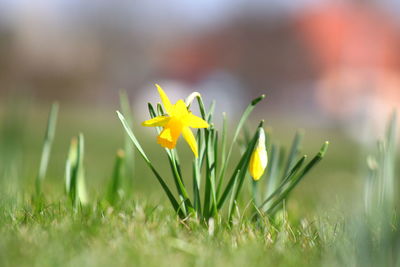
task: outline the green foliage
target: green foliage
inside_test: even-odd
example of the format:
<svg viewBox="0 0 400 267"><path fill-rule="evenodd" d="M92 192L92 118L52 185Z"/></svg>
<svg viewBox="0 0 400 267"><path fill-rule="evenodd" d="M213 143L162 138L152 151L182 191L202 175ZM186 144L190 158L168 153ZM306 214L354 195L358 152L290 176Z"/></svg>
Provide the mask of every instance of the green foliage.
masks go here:
<svg viewBox="0 0 400 267"><path fill-rule="evenodd" d="M284 160L278 145L272 145L270 156L271 159L267 170L266 185L266 190L264 195L264 200L257 208L257 213L264 214L271 218L279 211L282 210L283 205L282 205L292 191L304 178L324 157L327 151L330 142L325 142L318 153L306 164L307 155L300 156L299 158L301 142L304 134L302 132L298 132L294 138L291 149L285 164L283 164ZM255 189L261 196L263 192L259 189ZM260 182L254 182L256 187L260 186ZM253 196L255 203L255 199L259 196Z"/></svg>
<svg viewBox="0 0 400 267"><path fill-rule="evenodd" d="M263 127L263 121L259 124L254 134L245 145L242 154L227 181L225 177L233 149L238 142L238 138L246 121L256 105L265 97L264 95L253 100L244 112L237 125L228 153L226 154L227 133L226 118L225 114L222 132L222 144L219 143L218 132L215 128L212 121L215 102L211 105L209 112L207 111L199 94L194 94L190 99L197 99L202 118L210 124L209 128L197 130L197 141L199 149L199 157L193 160L192 180L193 184L193 199L189 196L182 174L181 167L176 149L165 149L169 162L179 201L178 205L172 191L157 172L155 174L180 218L195 217L207 223L210 218L221 219L223 214L223 208L229 198L227 221L231 223L244 182L247 174L250 158ZM314 166L324 157L328 147L328 141L324 144L320 151L309 163L305 164L306 155L297 160L299 152L303 133L297 133L285 165L279 155L276 148L272 150L272 167L270 167L269 186L264 202L257 209L265 212L269 215L276 211L278 206L282 207L282 202L288 197L290 193ZM118 112L119 117L132 141L152 170L156 169L147 157L122 114ZM149 102L148 106L151 119L165 114L161 105L157 105L157 113ZM200 193L202 183L204 183L204 193L202 198ZM157 134L161 132L161 127L156 127ZM222 147L220 154L218 147ZM191 101L186 105L191 106Z"/></svg>
<svg viewBox="0 0 400 267"><path fill-rule="evenodd" d="M128 123L125 119L123 115L118 111L117 110L117 114L122 123L124 128L135 147L148 166L156 177L162 188L165 192L173 207L175 211L177 211L180 216L183 214L178 202L177 201L167 185L161 176L155 168L137 140L130 127Z"/></svg>
<svg viewBox="0 0 400 267"><path fill-rule="evenodd" d="M336 235L336 222L326 221L319 217L313 222L293 216L289 221L289 214L282 204L297 185L325 155L328 144L324 144L319 153L308 162L300 154L301 134L296 135L288 157L283 157L282 149L277 144L267 145L270 158L264 188L259 188L261 183L253 183L256 192L264 202L258 204L258 214L274 214L277 219L272 223L261 215L256 222L251 215L253 211L241 205L246 196L246 182L252 182L247 174L250 158L263 127L263 120L246 135L246 142L240 147L239 140L245 124L256 105L264 96L257 98L246 108L233 133L230 137L226 118L224 113L222 132L218 131L213 123L215 102L206 110L200 95L194 95L191 101L196 99L203 119L209 122L211 127L197 131L196 136L199 147L199 157L192 160L192 179L183 176L186 161L180 161L177 149L165 150L172 175L174 189L167 182L167 174L163 172L159 161L151 161L131 129L132 119L126 95L121 93L121 112L117 113L125 131L124 149L117 152L111 178L103 196L94 197L89 201L85 180L85 150L84 137L82 133L71 141L65 167L65 197L60 196L56 190L45 191L48 187L42 188L42 182L51 183L62 179L44 179L49 161L58 108L54 105L50 113L37 181L39 192L46 196L41 203L28 201L23 190L21 195L0 194L0 266L124 266L128 265L143 266L160 266L165 264L207 266L219 265L240 266L291 266L321 266L324 262L321 255L331 248ZM177 216L162 205L148 204L143 197L134 201L129 195L132 188L130 184L134 167L133 146L137 150L162 187ZM165 113L159 104L155 109L149 104L150 117ZM2 180L15 177L2 174Z"/></svg>
<svg viewBox="0 0 400 267"><path fill-rule="evenodd" d="M264 95L253 100L244 112L240 119L227 156L223 150L222 164L220 174L217 178L218 168L218 160L222 157L218 152L218 131L214 128L212 120L215 103L207 111L199 94L196 94L195 98L197 99L202 118L212 126L208 128L197 131L197 141L199 149L199 157L193 160L193 199L191 200L184 182L178 155L176 149L165 149L167 154L179 200L178 204L171 190L164 181L144 152L129 126L126 120L122 114L118 112L118 116L136 148L142 156L162 186L176 212L181 218L194 217L206 222L212 217L217 218L221 217L221 211L225 203L228 196L231 195L231 199L228 212L228 220L230 221L232 217L235 203L240 194L247 171L251 155L258 137L258 131L263 125L262 121L257 128L251 142L237 164L220 197L217 190L222 187L223 182L232 151L241 130L245 122L257 103L261 101L265 96ZM158 105L157 110L158 114L149 102L149 111L151 118L164 114L162 107ZM201 201L200 189L204 179L205 180L203 201ZM223 135L223 147L225 147L226 141L226 125ZM159 134L161 129L157 126L156 130ZM204 167L205 173L201 173Z"/></svg>

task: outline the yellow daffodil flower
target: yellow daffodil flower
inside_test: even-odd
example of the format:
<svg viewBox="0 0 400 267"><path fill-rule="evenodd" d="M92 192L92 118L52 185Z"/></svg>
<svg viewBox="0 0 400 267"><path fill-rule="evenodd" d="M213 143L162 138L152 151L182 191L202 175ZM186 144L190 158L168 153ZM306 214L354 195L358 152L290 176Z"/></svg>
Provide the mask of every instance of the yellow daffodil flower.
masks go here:
<svg viewBox="0 0 400 267"><path fill-rule="evenodd" d="M255 148L250 158L249 171L251 175L255 181L259 180L260 178L263 174L268 162L268 158L266 149L265 144L265 134L263 129L261 128L260 130L259 137L256 144Z"/></svg>
<svg viewBox="0 0 400 267"><path fill-rule="evenodd" d="M184 101L180 99L173 106L168 97L160 86L156 84L163 105L168 115L158 116L152 119L143 122L142 125L148 127L154 127L159 126L163 128L156 141L162 146L170 149L174 148L181 133L189 145L195 156L198 157L198 146L195 137L189 127L194 128L205 128L209 127L209 124L201 118L194 115L189 111Z"/></svg>

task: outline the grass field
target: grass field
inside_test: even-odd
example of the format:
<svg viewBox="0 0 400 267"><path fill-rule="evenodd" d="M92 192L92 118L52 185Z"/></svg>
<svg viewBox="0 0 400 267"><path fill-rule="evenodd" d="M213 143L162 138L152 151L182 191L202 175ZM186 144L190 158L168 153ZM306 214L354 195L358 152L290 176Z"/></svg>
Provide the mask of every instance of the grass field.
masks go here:
<svg viewBox="0 0 400 267"><path fill-rule="evenodd" d="M246 178L235 214L229 224L224 220L208 220L204 224L193 218L179 219L169 203L156 180L141 158L136 154L134 164L134 174L123 199L112 206L105 198L112 175L116 150L124 147L124 131L114 111L90 108L60 107L57 129L46 176L42 184L42 196L35 195L35 179L38 172L49 105L31 105L26 108L6 108L2 109L0 200L0 266L218 266L399 266L398 256L399 246L397 217L393 212L396 201L392 199L385 200L365 214L364 207L365 176L368 171L365 163L367 155L361 153L362 149L336 128L323 129L307 128L303 146L305 154L313 155L325 140L329 140L331 145L326 157L299 185L280 210L271 218L265 213L256 220L251 215L253 208L251 203L252 185L250 177ZM74 207L64 189L65 161L67 157L71 138L80 132L85 134L85 178L88 195L88 204ZM140 123L143 119L134 118L133 127L138 138L169 185L173 184L166 155L160 156L160 148L154 141L153 131L141 128ZM274 128L272 137L288 148L298 125L287 118L279 120L270 115L267 125ZM186 145L179 143L180 154L183 177L191 175L191 152ZM383 179L395 168L389 165L385 172L376 174L376 180ZM232 162L237 161L241 152L235 148ZM220 214L226 214L226 207Z"/></svg>

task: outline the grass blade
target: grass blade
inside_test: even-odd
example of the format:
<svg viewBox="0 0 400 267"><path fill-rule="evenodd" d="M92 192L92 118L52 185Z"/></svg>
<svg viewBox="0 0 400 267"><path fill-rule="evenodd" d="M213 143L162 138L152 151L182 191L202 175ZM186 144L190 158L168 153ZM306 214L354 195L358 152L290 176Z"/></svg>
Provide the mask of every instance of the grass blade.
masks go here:
<svg viewBox="0 0 400 267"><path fill-rule="evenodd" d="M286 165L285 171L282 178L286 177L290 170L296 162L296 158L297 158L300 152L300 147L304 136L304 132L302 130L298 130L300 131L297 131L292 143L291 149L289 155Z"/></svg>
<svg viewBox="0 0 400 267"><path fill-rule="evenodd" d="M219 200L217 206L219 210L223 205L227 197L231 191L234 186L236 178L238 177L245 174L246 173L248 164L250 160L250 156L255 146L259 132L257 129L256 133L247 148L245 152L242 156L234 171ZM258 128L262 127L263 123L263 121L262 121L257 128ZM234 193L234 197L236 200L236 193ZM239 183L238 186L239 188Z"/></svg>
<svg viewBox="0 0 400 267"><path fill-rule="evenodd" d="M209 215L217 216L218 211L217 207L216 188L215 182L216 174L216 161L215 156L216 148L215 143L217 139L216 133L215 129L210 129L206 147L207 152L206 155L206 182L204 207L203 210L205 215L204 215L207 220L209 219Z"/></svg>
<svg viewBox="0 0 400 267"><path fill-rule="evenodd" d="M276 196L280 193L281 193L284 188L287 184L298 172L304 163L307 157L308 156L304 156L300 159L299 159L297 163L293 167L285 178L279 186L279 187L274 190L263 202L259 207L259 208L257 209L262 210L264 209L266 204Z"/></svg>
<svg viewBox="0 0 400 267"><path fill-rule="evenodd" d="M225 175L227 166L228 166L234 145L235 144L241 130L247 119L258 103L265 98L265 95L261 95L261 96L253 100L243 113L240 119L237 127L235 132L227 155L226 158L221 165L221 170L219 176L218 175L220 181Z"/></svg>
<svg viewBox="0 0 400 267"><path fill-rule="evenodd" d="M397 113L393 111L388 127L386 131L386 139L384 145L383 161L382 176L382 180L383 184L382 186L383 190L382 195L384 200L386 204L390 206L394 201L395 176L395 167L396 149L397 127Z"/></svg>
<svg viewBox="0 0 400 267"><path fill-rule="evenodd" d="M268 168L267 172L268 176L268 179L266 185L267 186L266 191L266 196L264 197L268 198L276 189L280 182L278 178L279 177L279 173L280 153L280 149L279 145L273 144L271 149L270 152L270 156Z"/></svg>
<svg viewBox="0 0 400 267"><path fill-rule="evenodd" d="M250 162L251 155L253 152L257 143L258 137L259 139L261 129L263 126L264 121L261 121L258 127L256 132L250 142L247 150L243 156L244 161L242 166L237 177L238 183L237 182L237 187L231 196L231 203L236 203L239 195L248 170L248 166ZM228 220L230 223L233 215L234 207L233 205L229 211L228 218Z"/></svg>
<svg viewBox="0 0 400 267"><path fill-rule="evenodd" d="M46 175L47 170L50 157L51 149L55 134L57 121L58 111L59 107L58 103L53 103L50 111L47 126L43 146L38 174L36 178L36 194L39 195L41 194L41 185Z"/></svg>
<svg viewBox="0 0 400 267"><path fill-rule="evenodd" d="M324 144L318 153L300 172L293 180L285 190L281 193L276 201L275 200L268 209L267 214L271 212L280 202L286 198L287 198L290 193L305 176L313 167L322 160L326 153L329 145L329 142L325 142Z"/></svg>
<svg viewBox="0 0 400 267"><path fill-rule="evenodd" d="M129 137L125 132L124 143L124 154L123 167L122 165L123 170L121 178L121 188L124 192L122 193L127 194L131 191L135 168L135 154ZM120 103L121 111L130 126L133 122L132 113L128 96L126 91L122 90L120 93Z"/></svg>
<svg viewBox="0 0 400 267"><path fill-rule="evenodd" d="M183 181L182 176L179 160L178 156L175 149L171 149L165 148L174 180L175 185L179 195L181 202L181 206L183 211L187 216L187 210L192 213L194 212L194 208L191 202ZM151 119L157 116L153 107L149 102L148 107ZM161 105L157 104L158 115L164 114L164 112ZM156 132L159 134L161 131L161 127L156 127Z"/></svg>
<svg viewBox="0 0 400 267"><path fill-rule="evenodd" d="M207 115L207 120L210 124L212 122L215 109L216 103L216 102L217 101L213 100L210 106L209 111Z"/></svg>
<svg viewBox="0 0 400 267"><path fill-rule="evenodd" d="M73 194L75 194L75 193L71 191L75 191L75 188L74 183L75 185L74 169L76 165L77 157L77 138L73 137L71 141L68 155L66 163L65 176L65 189L66 193L70 196L71 201L74 202L74 198Z"/></svg>
<svg viewBox="0 0 400 267"><path fill-rule="evenodd" d="M107 199L110 204L113 205L120 199L122 199L124 193L123 190L122 184L124 167L125 155L124 151L120 149L120 150L117 151L116 156L115 162L113 170L112 179L111 179L107 195Z"/></svg>
<svg viewBox="0 0 400 267"><path fill-rule="evenodd" d="M223 119L222 140L221 157L221 166L224 166L226 161L226 153L227 135L227 122L226 113L224 112L222 113ZM223 177L217 177L219 178L218 181L217 191L216 193L217 197L219 197L222 186L223 181Z"/></svg>
<svg viewBox="0 0 400 267"><path fill-rule="evenodd" d="M117 114L125 130L133 144L140 154L141 156L152 171L155 176L165 192L173 207L176 212L182 217L184 217L184 215L181 210L180 206L173 195L168 186L160 175L156 170L139 143L136 138L131 129L129 125L122 114L118 111L117 110Z"/></svg>
<svg viewBox="0 0 400 267"><path fill-rule="evenodd" d="M88 201L85 182L83 161L84 157L84 139L83 134L79 134L78 138L72 138L69 152L66 164L65 178L66 180L66 193L68 194L75 211L79 204L86 205Z"/></svg>
<svg viewBox="0 0 400 267"><path fill-rule="evenodd" d="M205 156L206 151L206 147L204 139L204 131L198 129L197 134L197 142L199 146L199 155L198 159L194 158L193 163L193 187L194 203L194 207L199 215L201 215L202 214L200 190L201 186L201 170L202 166Z"/></svg>
<svg viewBox="0 0 400 267"><path fill-rule="evenodd" d="M77 196L77 200L78 200L80 204L85 205L88 203L88 198L85 181L84 164L83 165L84 153L84 137L82 133L78 136L77 155L78 155L77 160L76 172L77 178L77 190L76 188Z"/></svg>

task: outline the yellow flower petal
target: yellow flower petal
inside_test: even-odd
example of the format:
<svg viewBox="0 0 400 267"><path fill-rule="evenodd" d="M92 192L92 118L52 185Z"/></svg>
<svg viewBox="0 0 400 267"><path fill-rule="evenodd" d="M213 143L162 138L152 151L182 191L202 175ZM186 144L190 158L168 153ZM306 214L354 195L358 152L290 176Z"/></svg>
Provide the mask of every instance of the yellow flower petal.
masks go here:
<svg viewBox="0 0 400 267"><path fill-rule="evenodd" d="M164 128L162 132L160 134L157 139L158 143L162 146L171 149L175 147L178 139L182 131L182 125L179 121L172 119L171 119Z"/></svg>
<svg viewBox="0 0 400 267"><path fill-rule="evenodd" d="M173 149L176 145L176 140L174 140L172 136L171 129L169 128L165 128L160 134L157 138L157 142L163 147L168 147L166 148Z"/></svg>
<svg viewBox="0 0 400 267"><path fill-rule="evenodd" d="M186 105L184 101L180 99L180 100L177 101L176 104L173 105L173 110L171 114L169 115L172 117L176 117L180 119L184 118L185 117L189 114L189 112Z"/></svg>
<svg viewBox="0 0 400 267"><path fill-rule="evenodd" d="M185 102L181 99L177 101L173 106L168 97L160 86L156 84L157 89L160 95L161 100L168 116L159 116L150 120L143 122L142 125L147 127L162 126L163 129L157 138L157 142L162 146L170 149L174 148L181 133L183 133L185 139L188 143L195 156L198 157L198 146L195 138L189 127L196 128L205 128L209 127L209 124L201 118L194 115L189 111ZM188 102L191 103L195 97L200 95L197 92L190 95Z"/></svg>
<svg viewBox="0 0 400 267"><path fill-rule="evenodd" d="M161 100L166 111L170 116L172 112L173 111L173 107L168 97L161 87L157 84L155 84L159 93Z"/></svg>
<svg viewBox="0 0 400 267"><path fill-rule="evenodd" d="M182 132L183 136L189 145L194 154L197 159L198 156L198 146L195 138L191 130L187 127L183 127Z"/></svg>
<svg viewBox="0 0 400 267"><path fill-rule="evenodd" d="M209 125L206 121L201 118L190 113L186 118L188 126L194 128L208 128L209 126Z"/></svg>
<svg viewBox="0 0 400 267"><path fill-rule="evenodd" d="M158 116L154 118L143 122L142 125L143 126L149 127L164 126L169 122L171 118L166 116Z"/></svg>

